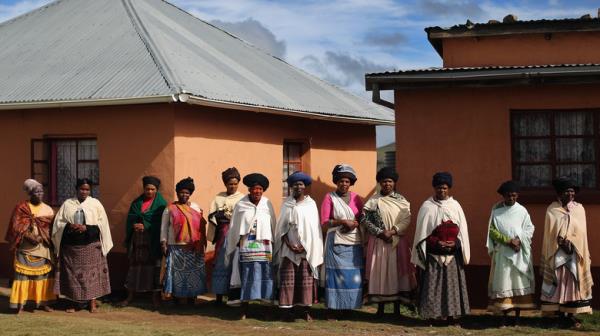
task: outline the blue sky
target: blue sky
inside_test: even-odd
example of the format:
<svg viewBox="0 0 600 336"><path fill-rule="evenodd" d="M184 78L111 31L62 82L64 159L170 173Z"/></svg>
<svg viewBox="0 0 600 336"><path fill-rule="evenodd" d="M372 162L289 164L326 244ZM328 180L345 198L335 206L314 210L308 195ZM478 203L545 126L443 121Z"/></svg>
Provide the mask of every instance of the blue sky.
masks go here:
<svg viewBox="0 0 600 336"><path fill-rule="evenodd" d="M364 89L364 73L441 66L441 60L427 41L423 28L431 26L447 27L466 22L467 18L474 22L486 22L491 19L501 20L507 13L515 14L521 20L549 18L577 18L585 14L598 15L599 1L584 0L504 1L497 0L481 1L459 0L412 0L404 1L382 0L220 0L171 0L170 2L204 20L209 21L302 69L358 95L369 98L369 94ZM49 0L0 0L0 22L50 2ZM378 146L394 141L391 127L378 128Z"/></svg>

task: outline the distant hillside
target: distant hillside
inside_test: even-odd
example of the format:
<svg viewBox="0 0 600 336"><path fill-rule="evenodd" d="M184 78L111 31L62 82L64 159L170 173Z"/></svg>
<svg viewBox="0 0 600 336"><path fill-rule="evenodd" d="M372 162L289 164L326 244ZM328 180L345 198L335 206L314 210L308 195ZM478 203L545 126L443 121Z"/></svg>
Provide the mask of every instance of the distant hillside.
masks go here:
<svg viewBox="0 0 600 336"><path fill-rule="evenodd" d="M378 170L384 166L385 154L386 152L390 152L395 151L395 147L396 147L395 143L393 143L377 148L377 168Z"/></svg>

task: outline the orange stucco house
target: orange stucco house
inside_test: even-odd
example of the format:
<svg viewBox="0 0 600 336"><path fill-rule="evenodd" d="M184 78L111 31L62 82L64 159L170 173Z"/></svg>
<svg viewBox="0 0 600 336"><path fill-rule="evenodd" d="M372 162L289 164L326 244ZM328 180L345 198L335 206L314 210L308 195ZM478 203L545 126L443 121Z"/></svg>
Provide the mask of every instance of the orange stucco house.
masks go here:
<svg viewBox="0 0 600 336"><path fill-rule="evenodd" d="M600 280L600 245L593 243L600 233L595 223L600 219L600 51L600 19L587 15L579 19L520 21L510 14L501 22L496 21L480 24L468 23L447 28L434 27L425 29L428 39L443 60L443 67L372 74L366 75L366 87L373 92L374 101L390 105L379 98L381 90L394 90L396 121L396 163L400 175L399 190L411 200L414 212L431 193L431 175L437 171L451 171L456 183L451 192L463 206L468 220L472 260L467 272L471 303L480 307L486 304L489 257L485 248L488 221L492 205L501 199L495 192L500 183L509 179L519 180L523 187L520 202L528 208L536 228L533 244L535 266L539 261L546 206L556 198L549 182L555 177L568 175L578 180L583 188L577 198L586 207L594 280L597 285L594 290L594 306L599 307L600 295L597 291Z"/></svg>
<svg viewBox="0 0 600 336"><path fill-rule="evenodd" d="M375 184L375 125L394 123L392 111L344 92L163 1L152 0L99 1L93 0L60 0L34 11L0 24L0 137L0 149L6 156L1 173L0 213L7 219L0 223L0 232L5 232L7 220L16 202L23 198L22 182L31 176L44 183L48 202L55 207L73 194L75 178L91 177L95 184L93 192L107 209L115 246L109 257L113 287L121 289L125 274L124 221L130 203L141 191L141 177L150 173L161 178L163 194L170 200L174 199L174 185L181 178L192 176L197 184L192 199L206 210L212 197L223 189L220 172L235 165L242 174L258 171L269 177L271 185L266 194L278 209L287 190L283 178L297 170L307 171L315 179L310 193L319 201L332 188L331 169L336 163L345 162L356 166L359 178L354 190L365 197L372 191ZM0 245L0 277L12 274L6 242Z"/></svg>

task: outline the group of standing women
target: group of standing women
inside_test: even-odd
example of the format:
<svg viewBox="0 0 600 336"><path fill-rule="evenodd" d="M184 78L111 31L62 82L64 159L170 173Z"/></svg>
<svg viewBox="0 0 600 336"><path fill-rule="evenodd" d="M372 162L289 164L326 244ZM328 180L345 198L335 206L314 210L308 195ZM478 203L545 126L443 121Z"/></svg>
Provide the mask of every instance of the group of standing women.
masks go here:
<svg viewBox="0 0 600 336"><path fill-rule="evenodd" d="M242 177L234 167L221 173L226 190L212 200L206 221L203 211L189 198L195 190L194 180L188 177L176 184L177 200L168 204L159 192L160 179L150 176L142 178L144 192L132 202L127 218L126 235L129 263L126 285L128 296L120 305L127 306L138 292L153 292L154 305L159 306L162 296L184 302L208 291L204 252L209 240L215 247L215 261L210 283L219 305L227 295L229 305L241 305L241 319L246 317L250 300L277 301L287 319L294 319L293 306L301 306L304 319L311 320L309 307L318 300L317 287L321 285L330 317L361 307L364 301L378 304L377 316L383 316L385 303L394 303L394 311L398 315L400 303L415 303L422 318L452 321L470 311L464 267L470 260L470 247L467 222L460 204L449 195L454 181L448 172L436 173L432 179L433 195L424 202L419 210L412 248L406 232L411 220L410 202L395 190L399 175L389 166L377 172L378 191L364 203L350 188L358 179L351 165L341 164L334 167L331 175L337 189L325 195L319 213L316 202L305 192L313 179L303 172L296 172L286 179L292 193L284 200L277 218L270 200L262 194L270 187L268 178L258 172ZM110 293L106 255L113 245L106 214L100 202L90 196L91 182L85 179L77 181L77 196L65 201L56 215L43 201L43 187L31 178L24 183L30 197L15 208L6 238L15 254L15 276L10 304L20 312L29 300L46 310L59 293L74 302L88 302L90 311L97 311L95 299ZM541 266L543 281L541 297L543 312L562 312L577 327L580 323L573 314L590 312L592 282L584 209L573 200L578 188L570 179L563 178L553 181L559 200L549 206L546 215ZM534 308L534 282L531 245L534 229L527 210L517 202L519 185L509 180L497 189L504 199L493 207L489 223L487 247L492 260L488 289L491 310L504 313ZM237 191L240 181L249 189L247 194ZM421 271L417 283L416 266Z"/></svg>

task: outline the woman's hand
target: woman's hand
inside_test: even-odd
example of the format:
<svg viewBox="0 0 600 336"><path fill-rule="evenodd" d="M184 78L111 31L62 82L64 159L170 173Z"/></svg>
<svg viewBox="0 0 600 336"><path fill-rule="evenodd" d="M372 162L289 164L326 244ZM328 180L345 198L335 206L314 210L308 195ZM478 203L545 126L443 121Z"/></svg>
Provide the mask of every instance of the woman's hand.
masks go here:
<svg viewBox="0 0 600 336"><path fill-rule="evenodd" d="M168 254L168 250L166 241L162 241L161 244L161 250L164 257L165 255L165 258Z"/></svg>
<svg viewBox="0 0 600 336"><path fill-rule="evenodd" d="M86 231L87 230L86 225L82 224L69 224L69 228L70 230L78 233L82 233Z"/></svg>
<svg viewBox="0 0 600 336"><path fill-rule="evenodd" d="M144 230L144 224L140 223L137 223L133 225L133 227L134 231L139 232L143 232Z"/></svg>
<svg viewBox="0 0 600 336"><path fill-rule="evenodd" d="M567 254L572 254L573 252L573 244L566 238L562 240L561 244L559 244L560 248Z"/></svg>
<svg viewBox="0 0 600 336"><path fill-rule="evenodd" d="M516 238L511 239L508 244L510 248L512 248L514 252L519 252L521 247L521 242L519 238L518 237L514 237Z"/></svg>
<svg viewBox="0 0 600 336"><path fill-rule="evenodd" d="M394 234L395 236L396 231L394 229L390 230L384 230L376 236L379 238L383 240L387 243L391 243L393 240L392 238Z"/></svg>
<svg viewBox="0 0 600 336"><path fill-rule="evenodd" d="M286 245L290 250L296 254L299 254L304 252L305 250L301 244L295 245L291 244L288 239L286 234L286 236L284 236L284 241Z"/></svg>

